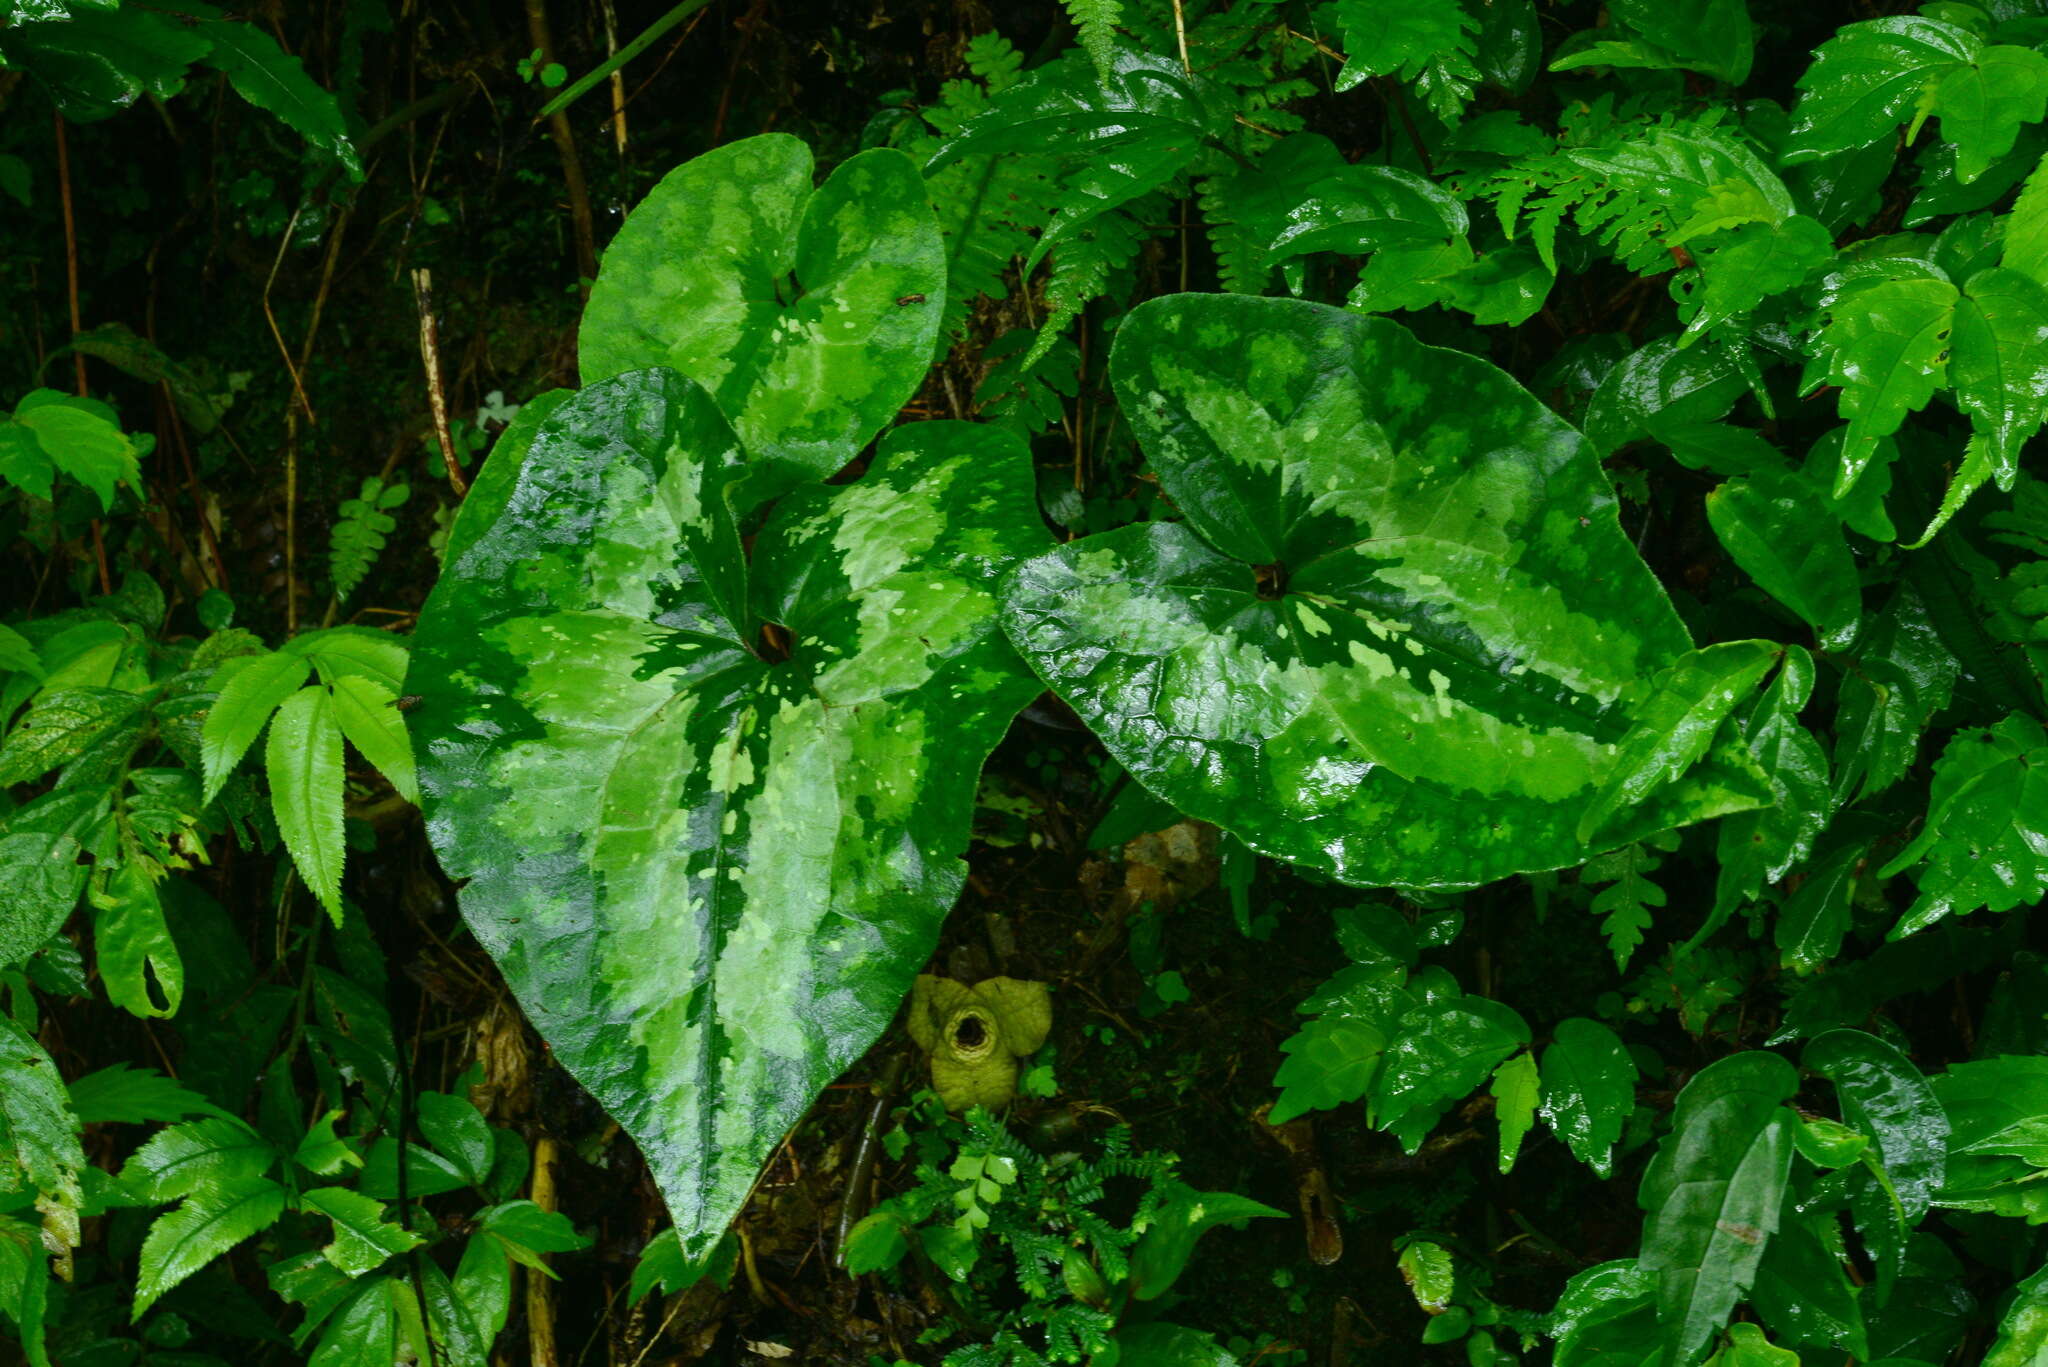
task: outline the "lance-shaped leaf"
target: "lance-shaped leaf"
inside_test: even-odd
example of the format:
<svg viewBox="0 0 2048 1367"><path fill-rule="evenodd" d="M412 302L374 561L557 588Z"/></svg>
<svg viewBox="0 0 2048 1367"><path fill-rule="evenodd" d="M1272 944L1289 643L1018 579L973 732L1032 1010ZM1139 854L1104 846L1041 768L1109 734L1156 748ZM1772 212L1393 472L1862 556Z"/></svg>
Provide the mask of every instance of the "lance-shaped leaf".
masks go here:
<svg viewBox="0 0 2048 1367"><path fill-rule="evenodd" d="M1004 625L1024 654L1143 785L1187 814L1224 825L1257 849L1364 885L1457 886L1583 860L1576 815L1608 779L1650 679L1690 646L1661 589L1620 532L1606 479L1583 439L1496 368L1466 355L1424 347L1396 323L1291 300L1185 295L1144 304L1123 323L1111 372L1123 405L1186 522L1146 524L1075 542L1021 566L1004 587ZM1768 800L1761 775L1736 741L1610 822L1611 844Z"/></svg>
<svg viewBox="0 0 2048 1367"><path fill-rule="evenodd" d="M1723 1058L1697 1074L1679 1095L1670 1132L1644 1175L1637 1200L1647 1213L1640 1264L1658 1277L1658 1310L1668 1364L1686 1363L1723 1323L1751 1284L1769 1238L1778 1224L1793 1153L1793 1113L1782 1104L1798 1090L1798 1073L1777 1055L1753 1050Z"/></svg>
<svg viewBox="0 0 2048 1367"><path fill-rule="evenodd" d="M447 567L423 616L407 685L428 829L450 874L465 879L462 909L554 1052L640 1143L692 1259L706 1254L745 1197L758 1168L821 1088L870 1045L896 1011L960 888L978 769L1011 717L1038 688L996 631L991 580L1042 537L1024 449L992 428L934 422L897 429L859 483L809 487L779 504L745 565L727 494L744 467L733 431L698 385L658 369L614 377L564 403L535 429L516 483L463 515L488 524Z"/></svg>
<svg viewBox="0 0 2048 1367"><path fill-rule="evenodd" d="M848 462L917 390L932 359L945 292L945 265L939 231L914 162L894 149L874 149L847 160L814 193L812 154L800 138L767 134L730 144L687 162L664 178L634 210L608 249L579 331L579 362L585 384L648 366L671 366L709 389L753 459L774 471L760 489L772 493L777 482L828 475Z"/></svg>

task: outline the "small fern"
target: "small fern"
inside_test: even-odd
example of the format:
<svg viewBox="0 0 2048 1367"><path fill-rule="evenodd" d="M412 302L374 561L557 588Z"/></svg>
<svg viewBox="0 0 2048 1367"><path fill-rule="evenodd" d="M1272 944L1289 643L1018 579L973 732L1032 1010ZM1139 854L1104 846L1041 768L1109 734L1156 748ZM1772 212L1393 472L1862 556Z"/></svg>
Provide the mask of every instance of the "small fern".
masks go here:
<svg viewBox="0 0 2048 1367"><path fill-rule="evenodd" d="M1591 899L1590 909L1602 919L1602 930L1618 968L1624 969L1652 923L1654 909L1664 907L1668 896L1651 878L1661 864L1661 857L1643 844L1633 844L1588 861L1581 874L1583 884L1607 883Z"/></svg>
<svg viewBox="0 0 2048 1367"><path fill-rule="evenodd" d="M397 523L389 511L403 505L410 496L410 486L400 481L387 486L380 477L372 476L364 479L359 496L345 501L338 508L330 545L330 570L337 600L346 600L367 575Z"/></svg>
<svg viewBox="0 0 2048 1367"><path fill-rule="evenodd" d="M1079 42L1105 82L1109 79L1115 44L1115 29L1122 16L1122 0L1062 0L1076 30Z"/></svg>

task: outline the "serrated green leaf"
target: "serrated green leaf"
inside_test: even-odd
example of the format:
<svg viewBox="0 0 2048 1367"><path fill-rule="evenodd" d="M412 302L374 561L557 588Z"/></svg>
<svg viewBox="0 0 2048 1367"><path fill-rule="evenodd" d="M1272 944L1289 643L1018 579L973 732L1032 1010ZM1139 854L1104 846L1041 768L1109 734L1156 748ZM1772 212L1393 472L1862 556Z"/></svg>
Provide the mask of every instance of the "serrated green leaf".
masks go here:
<svg viewBox="0 0 2048 1367"><path fill-rule="evenodd" d="M384 1203L355 1191L341 1187L322 1187L303 1192L298 1199L302 1210L331 1219L334 1239L322 1248L322 1253L333 1266L353 1279L382 1265L385 1261L425 1242L420 1236L388 1220Z"/></svg>
<svg viewBox="0 0 2048 1367"><path fill-rule="evenodd" d="M844 466L915 392L932 360L946 288L942 243L916 165L895 149L870 149L844 162L813 192L811 152L800 139L766 133L718 148L675 169L638 204L609 248L579 329L580 369L586 385L650 366L670 366L705 386L737 432L748 456L777 481L824 477Z"/></svg>
<svg viewBox="0 0 2048 1367"><path fill-rule="evenodd" d="M285 53L271 36L253 23L202 18L194 31L212 44L205 61L225 73L238 94L255 106L273 115L313 145L333 154L354 179L362 180L362 169L335 96L312 81L297 57Z"/></svg>
<svg viewBox="0 0 2048 1367"><path fill-rule="evenodd" d="M1974 59L1984 44L1974 33L1953 24L1918 16L1900 16L1844 25L1816 51L1814 61L1797 83L1803 93L1793 111L1792 132L1783 155L1788 165L1854 149L1891 137L1895 129L1914 115L1929 88L1948 72Z"/></svg>
<svg viewBox="0 0 2048 1367"><path fill-rule="evenodd" d="M1608 830L1617 817L1628 819L1651 797L1677 784L1709 755L1723 722L1751 693L1782 653L1782 648L1769 641L1724 642L1688 652L1657 673L1649 696L1637 704L1634 722L1617 745L1613 763L1577 824L1578 839L1589 844ZM1742 805L1761 806L1768 798L1767 789ZM1760 788L1764 775L1749 762ZM1750 760L1746 749L1739 752L1742 760Z"/></svg>
<svg viewBox="0 0 2048 1367"><path fill-rule="evenodd" d="M130 751L143 735L145 697L120 689L85 687L49 688L40 694L26 716L9 732L0 748L0 787L30 781L102 748Z"/></svg>
<svg viewBox="0 0 2048 1367"><path fill-rule="evenodd" d="M1948 378L1954 389L1956 406L1969 416L1999 488L2009 490L2018 474L2020 447L2039 431L2048 405L2048 288L2021 272L1995 267L1972 276L1955 308Z"/></svg>
<svg viewBox="0 0 2048 1367"><path fill-rule="evenodd" d="M0 834L0 969L12 968L34 955L62 926L75 906L90 871L80 863L81 847L75 839L61 832L5 831Z"/></svg>
<svg viewBox="0 0 2048 1367"><path fill-rule="evenodd" d="M277 826L297 870L338 926L341 922L340 882L344 858L343 827L344 778L342 736L329 690L314 684L290 696L278 708L266 741L265 764Z"/></svg>
<svg viewBox="0 0 2048 1367"><path fill-rule="evenodd" d="M73 477L96 495L105 511L111 511L115 486L124 483L134 488L140 485L139 450L134 440L98 411L62 401L43 404L31 409L25 404L17 408L13 419L30 433L51 465L58 471Z"/></svg>
<svg viewBox="0 0 2048 1367"><path fill-rule="evenodd" d="M1641 844L1632 844L1587 861L1580 877L1585 884L1609 883L1592 897L1588 909L1601 919L1602 932L1619 970L1624 970L1652 924L1654 910L1667 904L1668 896L1652 877L1662 862L1660 857Z"/></svg>
<svg viewBox="0 0 2048 1367"><path fill-rule="evenodd" d="M1333 1008L1328 1014L1317 1017L1280 1045L1287 1056L1272 1081L1282 1091L1268 1116L1269 1124L1280 1125L1310 1110L1331 1108L1364 1098L1377 1071L1388 1036L1371 1022Z"/></svg>
<svg viewBox="0 0 2048 1367"><path fill-rule="evenodd" d="M1469 356L1423 347L1397 325L1301 302L1177 295L1135 309L1120 330L1111 378L1164 486L1187 521L1142 525L1072 543L1019 569L1004 588L1004 630L1138 780L1189 815L1219 823L1257 849L1367 885L1456 886L1584 858L1568 802L1605 782L1647 676L1686 652L1685 632L1619 532L1607 486L1583 441L1499 372ZM1615 841L1765 800L1750 760L1722 749L1708 766L1625 817Z"/></svg>
<svg viewBox="0 0 2048 1367"><path fill-rule="evenodd" d="M1678 345L1688 346L1705 331L1750 313L1766 299L1800 286L1811 272L1831 259L1834 245L1826 227L1811 217L1796 215L1778 223L1751 222L1716 233L1701 243L1697 255L1701 280L1688 302L1695 308Z"/></svg>
<svg viewBox="0 0 2048 1367"><path fill-rule="evenodd" d="M1705 500L1710 525L1731 556L1763 589L1810 625L1825 646L1841 646L1852 635L1861 613L1861 585L1855 561L1818 489L1800 475L1768 467L1719 486Z"/></svg>
<svg viewBox="0 0 2048 1367"><path fill-rule="evenodd" d="M1999 1325L1997 1338L1985 1356L1982 1367L2038 1367L2048 1356L2048 1267L2044 1267L2020 1283L2013 1299Z"/></svg>
<svg viewBox="0 0 2048 1367"><path fill-rule="evenodd" d="M1633 1109L1637 1069L1615 1032L1596 1021L1574 1017L1559 1023L1541 1059L1541 1116L1577 1159L1588 1164L1603 1179L1611 1175L1611 1151Z"/></svg>
<svg viewBox="0 0 2048 1367"><path fill-rule="evenodd" d="M136 1068L121 1061L71 1082L68 1089L72 1107L81 1124L171 1122L196 1114L221 1115L220 1109L204 1096L149 1068Z"/></svg>
<svg viewBox="0 0 2048 1367"><path fill-rule="evenodd" d="M1828 760L1817 739L1797 721L1817 681L1813 656L1798 646L1788 646L1781 668L1741 724L1743 738L1768 779L1774 797L1771 806L1723 818L1717 844L1719 867L1713 916L1723 919L1742 903L1754 898L1765 884L1778 881L1811 852L1814 841L1827 826L1835 806L1828 781Z"/></svg>
<svg viewBox="0 0 2048 1367"><path fill-rule="evenodd" d="M2048 155L2044 155L2027 177L2022 190L2005 220L2000 263L2002 267L2024 274L2039 284L2048 285Z"/></svg>
<svg viewBox="0 0 2048 1367"><path fill-rule="evenodd" d="M263 1177L232 1177L209 1183L194 1192L177 1208L156 1218L142 1244L131 1320L138 1320L161 1295L246 1239L273 1224L284 1213L286 1189Z"/></svg>
<svg viewBox="0 0 2048 1367"><path fill-rule="evenodd" d="M1959 295L1953 284L1937 278L1879 279L1844 289L1836 299L1816 342L1819 358L1825 361L1827 382L1840 385L1839 410L1849 425L1843 439L1842 462L1833 492L1836 499L1846 495L1874 454L1879 440L1897 431L1908 413L1921 409L1947 380L1950 336Z"/></svg>
<svg viewBox="0 0 2048 1367"><path fill-rule="evenodd" d="M1657 1276L1658 1318L1668 1364L1685 1363L1705 1344L1749 1289L1769 1238L1778 1225L1793 1153L1793 1113L1782 1104L1798 1091L1797 1071L1775 1054L1751 1051L1725 1057L1697 1073L1680 1093L1669 1134L1661 1144L1642 1181L1637 1200L1647 1214L1640 1263Z"/></svg>
<svg viewBox="0 0 2048 1367"><path fill-rule="evenodd" d="M417 805L419 794L410 742L395 695L380 683L361 676L346 676L336 679L332 691L333 714L343 736L391 782L396 792Z"/></svg>
<svg viewBox="0 0 2048 1367"><path fill-rule="evenodd" d="M283 651L308 659L323 683L331 686L348 677L360 677L398 694L408 668L408 643L390 633L367 628L346 626L302 633L284 646Z"/></svg>
<svg viewBox="0 0 2048 1367"><path fill-rule="evenodd" d="M205 801L211 802L280 705L304 684L311 669L305 657L290 651L278 651L255 657L239 657L224 664L216 677L222 680L218 696L208 711L202 729L202 759L206 774Z"/></svg>
<svg viewBox="0 0 2048 1367"><path fill-rule="evenodd" d="M2011 150L2022 127L2039 123L2048 111L2048 58L2028 46L1996 45L1984 48L1972 63L1948 70L1932 89L1931 110L1941 120L1941 136L1956 148L1957 179L1967 185Z"/></svg>
<svg viewBox="0 0 2048 1367"><path fill-rule="evenodd" d="M1534 1054L1524 1052L1496 1068L1490 1090L1495 1102L1495 1113L1499 1128L1499 1167L1503 1175L1512 1169L1523 1140L1534 1122L1540 1091L1539 1072Z"/></svg>
<svg viewBox="0 0 2048 1367"><path fill-rule="evenodd" d="M119 1174L122 1185L142 1200L157 1202L171 1201L206 1187L266 1174L277 1159L277 1150L241 1120L226 1116L212 1116L160 1130L129 1158Z"/></svg>
<svg viewBox="0 0 2048 1367"><path fill-rule="evenodd" d="M1894 940L1924 929L1949 916L1986 908L1999 913L2035 903L2048 891L2048 764L2048 736L2032 718L2014 715L1990 728L1959 733L1936 762L1927 819L1918 836L1880 871L1879 877L1892 877L1914 868L1919 896L1890 934Z"/></svg>
<svg viewBox="0 0 2048 1367"><path fill-rule="evenodd" d="M1616 0L1609 6L1613 18L1680 59L1679 64L1714 77L1730 85L1741 85L1747 78L1753 58L1754 34L1745 0L1677 0L1676 4L1661 0Z"/></svg>
<svg viewBox="0 0 2048 1367"><path fill-rule="evenodd" d="M1414 1153L1442 1112L1483 1085L1492 1070L1529 1039L1528 1026L1514 1010L1482 997L1445 997L1423 1002L1397 1021L1381 1067L1374 1078L1369 1100L1375 1125L1394 1134L1406 1153Z"/></svg>
<svg viewBox="0 0 2048 1367"><path fill-rule="evenodd" d="M929 422L896 429L861 481L786 497L755 541L751 583L723 487L744 470L732 432L703 391L677 375L646 371L591 386L541 424L503 512L446 571L423 617L410 678L425 810L445 868L465 879L463 910L554 1050L641 1143L693 1258L711 1248L787 1127L892 1018L957 891L980 761L1037 687L996 634L989 580L1042 537L1023 449L988 428ZM777 665L753 652L764 620L793 633L792 657ZM568 957L531 955L538 933L550 935ZM622 1039L638 1061L620 1068Z"/></svg>
<svg viewBox="0 0 2048 1367"><path fill-rule="evenodd" d="M35 1207L42 1212L43 1246L59 1256L61 1269L69 1270L68 1250L79 1244L80 1175L87 1165L78 1137L79 1123L69 1105L63 1082L51 1057L12 1017L0 1012L0 1191L35 1193Z"/></svg>

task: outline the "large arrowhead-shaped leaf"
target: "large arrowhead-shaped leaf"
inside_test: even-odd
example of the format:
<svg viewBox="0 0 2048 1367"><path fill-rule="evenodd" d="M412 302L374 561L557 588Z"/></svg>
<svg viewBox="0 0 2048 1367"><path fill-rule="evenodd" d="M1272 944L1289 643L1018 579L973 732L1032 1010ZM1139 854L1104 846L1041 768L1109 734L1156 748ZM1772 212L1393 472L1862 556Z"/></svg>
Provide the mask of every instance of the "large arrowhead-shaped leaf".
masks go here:
<svg viewBox="0 0 2048 1367"><path fill-rule="evenodd" d="M690 1256L705 1253L743 1201L758 1168L819 1090L870 1045L894 1014L959 890L976 774L1007 722L1037 688L996 630L991 580L1041 537L1024 450L992 428L934 422L897 429L859 483L809 487L778 505L745 565L727 494L743 468L734 434L702 388L658 369L614 377L562 404L533 431L517 480L463 515L487 524L448 565L422 618L408 684L428 827L472 925L556 1054L641 1144ZM757 651L763 620L794 635L789 659Z"/></svg>
<svg viewBox="0 0 2048 1367"><path fill-rule="evenodd" d="M723 146L675 169L636 207L607 251L579 331L580 370L586 384L648 366L672 366L710 390L756 463L796 475L827 476L848 462L918 389L932 359L944 300L946 271L940 234L915 162L894 149L874 149L847 160L814 193L812 155L800 138L770 133Z"/></svg>
<svg viewBox="0 0 2048 1367"><path fill-rule="evenodd" d="M1285 300L1183 295L1146 303L1124 322L1111 370L1123 407L1186 522L1143 524L1073 543L1021 566L1004 587L1005 630L1141 783L1189 815L1222 824L1261 851L1368 885L1458 886L1583 860L1577 819L1611 774L1651 680L1691 646L1663 591L1621 533L1608 484L1585 440L1497 369L1470 356L1426 347L1391 321ZM1769 800L1753 761L1724 740L1695 768L1602 828L1607 845Z"/></svg>

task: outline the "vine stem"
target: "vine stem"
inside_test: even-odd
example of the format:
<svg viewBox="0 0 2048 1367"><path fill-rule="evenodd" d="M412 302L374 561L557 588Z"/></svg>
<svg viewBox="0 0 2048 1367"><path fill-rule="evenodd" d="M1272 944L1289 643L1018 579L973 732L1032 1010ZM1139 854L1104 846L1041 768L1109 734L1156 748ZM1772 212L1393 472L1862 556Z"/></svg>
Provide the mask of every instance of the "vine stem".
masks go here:
<svg viewBox="0 0 2048 1367"><path fill-rule="evenodd" d="M74 343L82 330L76 225L69 166L66 121L61 113L54 113L55 148L59 173L61 206L65 235L69 319ZM95 517L90 524L98 580L102 594L112 593L107 554L101 520ZM76 350L74 345L73 355L77 395L85 398L89 393L84 354Z"/></svg>

